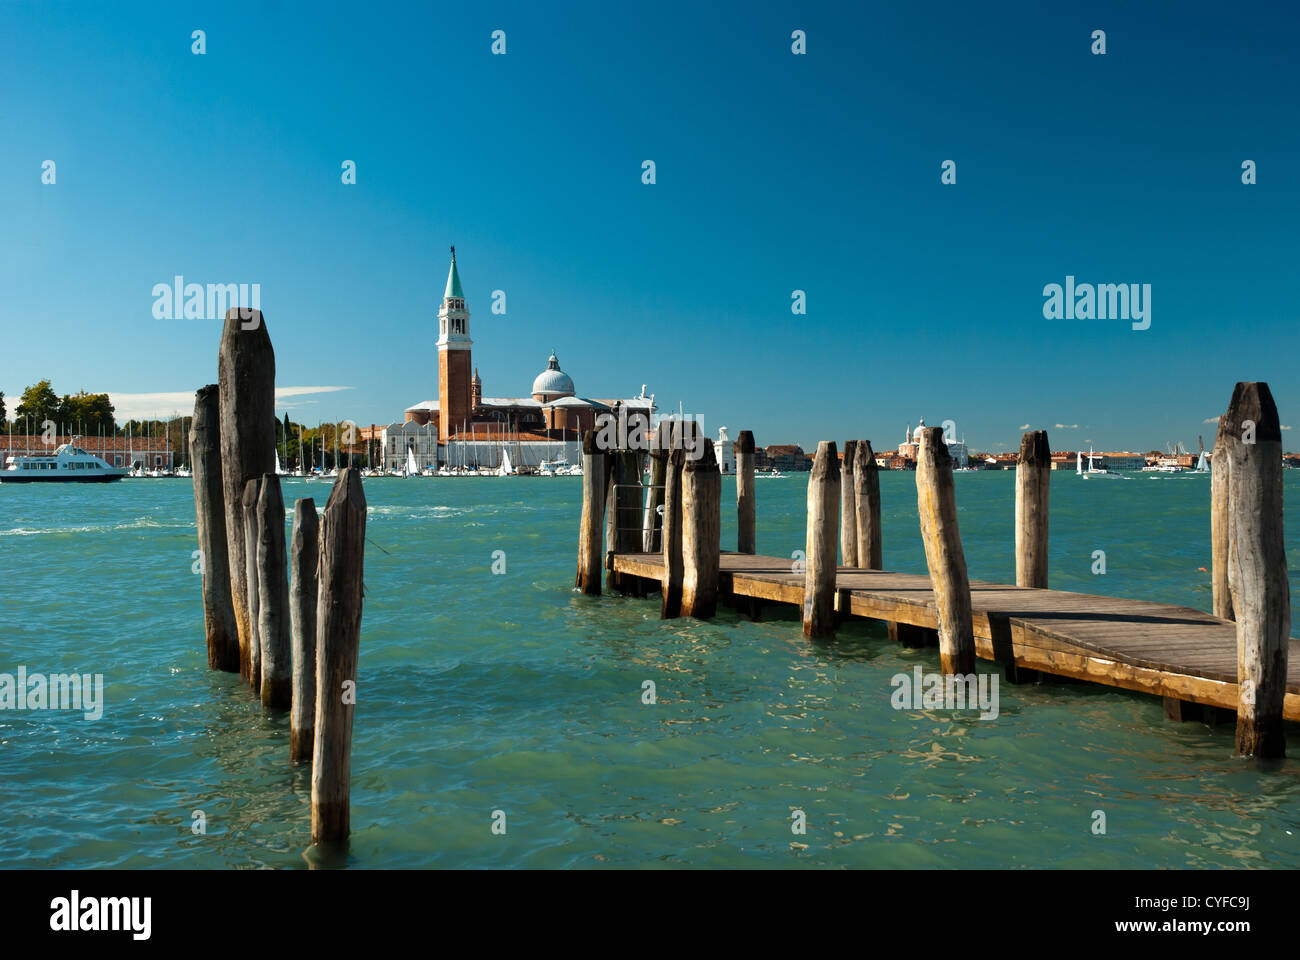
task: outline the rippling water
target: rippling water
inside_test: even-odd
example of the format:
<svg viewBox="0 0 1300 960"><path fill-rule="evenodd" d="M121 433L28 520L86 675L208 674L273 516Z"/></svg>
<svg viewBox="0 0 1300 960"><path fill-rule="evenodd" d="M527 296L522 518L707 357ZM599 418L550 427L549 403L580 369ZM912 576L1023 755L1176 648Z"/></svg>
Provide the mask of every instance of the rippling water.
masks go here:
<svg viewBox="0 0 1300 960"><path fill-rule="evenodd" d="M877 624L849 623L834 644L808 644L792 611L754 624L724 609L714 622L659 621L657 600L579 597L572 592L580 478L365 480L370 512L353 762L351 867L595 866L608 865L939 867L1300 866L1300 762L1267 772L1232 757L1232 726L1165 722L1159 699L1088 685L1001 686L1001 716L891 709L889 677L917 665L938 671L938 651L899 649ZM288 718L264 711L236 677L206 669L199 579L190 572L195 541L192 487L182 480L127 481L107 486L0 486L0 669L104 674L106 710L97 722L64 712L0 712L0 866L305 867L309 833L309 772L287 764ZM1052 483L1052 586L1209 608L1208 477L1134 475L1130 481L1081 481L1067 473ZM960 523L972 578L1013 582L1011 472L957 475ZM784 556L803 546L804 477L759 480L759 552ZM924 573L911 474L882 474L886 566ZM324 483L292 480L284 498L327 497ZM791 835L791 810L807 812L807 835ZM734 515L724 510L723 545L735 544ZM493 810L506 812L507 835L491 833ZM656 682L658 703L641 703L642 681ZM1107 575L1090 573L1096 549L1106 551ZM207 815L207 835L191 832L193 810ZM507 573L492 574L493 551L506 551ZM1107 816L1105 836L1091 833L1095 809ZM1293 522L1287 553L1300 556ZM1286 474L1292 502L1300 474Z"/></svg>

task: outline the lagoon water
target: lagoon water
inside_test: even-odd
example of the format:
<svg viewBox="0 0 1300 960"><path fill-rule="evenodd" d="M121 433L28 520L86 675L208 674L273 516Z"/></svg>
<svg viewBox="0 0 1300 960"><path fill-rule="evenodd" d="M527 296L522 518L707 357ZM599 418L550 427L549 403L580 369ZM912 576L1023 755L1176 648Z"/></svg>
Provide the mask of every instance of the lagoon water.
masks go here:
<svg viewBox="0 0 1300 960"><path fill-rule="evenodd" d="M891 676L917 667L938 671L938 650L901 650L876 623L850 623L830 645L804 641L792 608L755 624L723 609L714 622L659 621L657 599L583 598L572 592L581 479L575 478L365 480L370 512L353 758L351 867L1300 867L1300 737L1289 737L1290 760L1268 773L1232 757L1233 726L1165 722L1159 699L1086 684L1000 685L1000 716L891 708ZM309 770L287 764L288 718L264 711L237 677L206 668L190 481L129 480L106 486L0 486L0 671L103 673L106 705L99 721L68 713L0 711L0 867L306 868L309 839ZM1208 476L1141 476L1107 481L1056 474L1052 488L1051 575L1053 587L1210 607ZM1012 472L956 476L962 536L972 578L1012 583ZM785 556L802 547L805 476L758 480L759 552ZM885 566L924 573L912 474L882 473ZM288 480L285 501L311 495L323 507L326 483ZM1293 520L1287 538L1294 596L1300 540ZM734 511L724 509L723 546L735 545ZM1286 473L1288 501L1298 503L1300 473ZM807 834L791 834L791 812L806 812ZM642 704L642 681L654 680L658 703ZM1093 575L1093 550L1105 550L1107 574ZM505 811L506 835L491 832L496 810ZM195 810L206 815L206 834L191 831ZM506 573L491 572L496 550L505 551ZM1106 834L1093 833L1096 810L1105 812ZM724 504L734 501L734 481L724 480Z"/></svg>

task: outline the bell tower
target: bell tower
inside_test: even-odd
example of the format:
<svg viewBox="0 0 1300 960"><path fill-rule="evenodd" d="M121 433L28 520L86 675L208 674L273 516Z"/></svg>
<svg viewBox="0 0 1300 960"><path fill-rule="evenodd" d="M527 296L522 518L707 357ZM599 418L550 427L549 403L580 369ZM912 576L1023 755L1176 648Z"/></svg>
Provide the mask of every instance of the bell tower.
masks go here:
<svg viewBox="0 0 1300 960"><path fill-rule="evenodd" d="M443 299L439 312L438 366L439 370L439 439L444 442L470 421L473 412L471 395L472 381L471 351L472 343L469 332L469 316L457 267L454 245L452 246L450 267Z"/></svg>

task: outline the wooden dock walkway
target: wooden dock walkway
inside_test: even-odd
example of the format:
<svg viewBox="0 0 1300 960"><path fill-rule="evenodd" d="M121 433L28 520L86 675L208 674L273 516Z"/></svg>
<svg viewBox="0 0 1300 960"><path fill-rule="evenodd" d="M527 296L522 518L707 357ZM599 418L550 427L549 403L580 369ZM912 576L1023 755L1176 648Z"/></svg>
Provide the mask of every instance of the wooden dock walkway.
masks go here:
<svg viewBox="0 0 1300 960"><path fill-rule="evenodd" d="M1300 721L1300 652L1290 634L1290 600L1283 532L1280 420L1266 383L1237 383L1215 440L1210 494L1212 614L1174 605L1049 589L1048 555L1051 454L1046 431L1025 431L1016 465L1014 545L1016 586L970 581L959 531L952 458L940 427L918 427L908 448L915 459L918 517L928 576L884 570L878 465L870 441L847 441L842 463L834 441L820 441L808 476L805 548L797 561L756 555L753 436L743 430L735 445L737 552L720 550L721 462L694 422L660 423L651 434L646 412L620 409L583 437L583 496L575 587L592 597L601 594L602 566L611 590L644 594L648 582L661 592L661 618L712 618L721 599L756 610L765 602L796 605L805 638L829 640L847 615L883 620L896 640L911 646L937 645L942 675L971 676L978 658L1002 663L1010 683L1028 682L1038 672L1161 696L1170 719L1218 718L1218 709L1236 712L1236 754L1270 759L1285 756L1284 720ZM642 481L642 459L631 437L650 438L649 484ZM638 431L625 429L638 416Z"/></svg>
<svg viewBox="0 0 1300 960"><path fill-rule="evenodd" d="M1145 601L973 581L970 585L976 652L979 658L1047 673L1235 711L1238 703L1236 625L1198 610ZM938 627L930 576L840 567L836 571L836 608L850 615L934 630ZM720 564L720 594L800 607L804 600L805 574L794 572L791 560L723 551ZM610 555L614 572L651 581L656 590L663 577L663 553L618 553ZM1286 720L1300 721L1300 646L1291 638L1284 710Z"/></svg>

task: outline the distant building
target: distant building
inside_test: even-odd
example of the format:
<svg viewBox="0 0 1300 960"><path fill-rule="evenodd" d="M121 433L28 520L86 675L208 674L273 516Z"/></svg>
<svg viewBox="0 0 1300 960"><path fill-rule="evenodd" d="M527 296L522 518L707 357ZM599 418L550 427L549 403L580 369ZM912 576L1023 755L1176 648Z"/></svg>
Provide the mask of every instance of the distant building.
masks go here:
<svg viewBox="0 0 1300 960"><path fill-rule="evenodd" d="M102 458L111 466L127 469L156 470L171 470L180 465L167 438L162 437L134 436L129 438L124 436L109 437L58 435L49 446L43 442L41 433L31 435L11 436L0 434L0 464L5 464L9 456L18 455L52 453L62 444L74 444L88 453Z"/></svg>
<svg viewBox="0 0 1300 960"><path fill-rule="evenodd" d="M910 423L905 434L905 441L897 448L897 457L911 461L914 466L919 450L920 442L925 422L922 417L915 430L911 430ZM961 468L967 467L969 463L969 453L965 440L950 440L945 436L944 441L956 467Z"/></svg>
<svg viewBox="0 0 1300 960"><path fill-rule="evenodd" d="M764 447L765 459L769 469L775 469L781 471L806 471L811 470L813 459L804 452L800 446L795 444L779 445Z"/></svg>
<svg viewBox="0 0 1300 960"><path fill-rule="evenodd" d="M1144 453L1124 452L1105 452L1098 454L1094 454L1094 462L1098 468L1103 468L1111 470L1140 470L1148 463ZM1186 467L1194 466L1194 457L1187 462ZM1086 469L1088 455L1084 453L1083 458Z"/></svg>
<svg viewBox="0 0 1300 960"><path fill-rule="evenodd" d="M414 450L418 466L498 466L505 448L514 467L538 465L532 454L542 454L541 459L567 458L570 463L579 462L581 437L603 414L640 413L651 423L656 409L653 395L646 396L644 384L640 396L620 399L587 398L578 396L573 378L562 370L555 352L533 382L529 397L483 397L483 382L473 364L470 320L453 246L447 282L438 315L438 399L422 401L404 410L404 424L431 430L404 429L403 423L384 427L384 463L387 468L392 456L400 456L399 470L407 462L406 449Z"/></svg>

